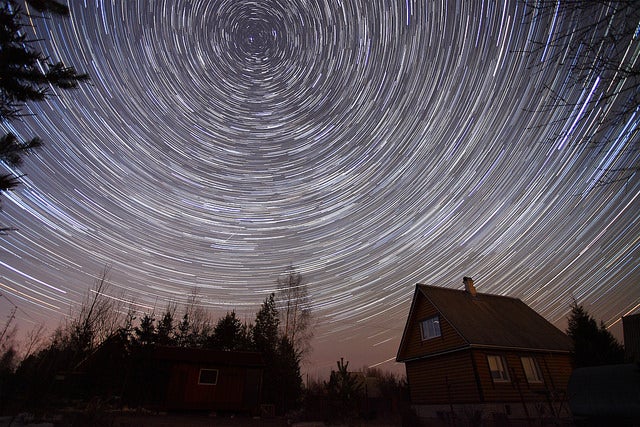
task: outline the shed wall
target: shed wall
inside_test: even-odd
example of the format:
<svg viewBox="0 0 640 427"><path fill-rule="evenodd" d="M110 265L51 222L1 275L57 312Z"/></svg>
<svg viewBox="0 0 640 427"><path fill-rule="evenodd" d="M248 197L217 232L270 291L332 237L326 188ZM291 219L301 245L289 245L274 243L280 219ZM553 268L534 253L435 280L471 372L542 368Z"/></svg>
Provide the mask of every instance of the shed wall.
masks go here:
<svg viewBox="0 0 640 427"><path fill-rule="evenodd" d="M249 410L258 403L259 390L244 390L248 380L259 387L260 370L240 367L229 367L203 366L184 362L177 363L171 367L170 378L166 398L166 409L198 410ZM216 385L198 384L200 368L213 369L218 369L218 379Z"/></svg>

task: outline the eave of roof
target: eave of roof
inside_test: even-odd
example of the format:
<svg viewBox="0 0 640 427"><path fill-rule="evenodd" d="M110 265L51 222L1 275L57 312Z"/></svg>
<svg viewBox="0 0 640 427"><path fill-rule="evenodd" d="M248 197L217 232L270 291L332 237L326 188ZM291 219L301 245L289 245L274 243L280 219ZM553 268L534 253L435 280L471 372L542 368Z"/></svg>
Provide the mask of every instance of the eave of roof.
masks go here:
<svg viewBox="0 0 640 427"><path fill-rule="evenodd" d="M551 354L562 354L567 355L571 352L564 350L558 350L534 348L530 348L514 347L515 348L480 345L465 345L438 352L418 355L417 356L402 358L396 358L396 361L400 363L405 363L419 360L423 360L468 350L511 351L524 353Z"/></svg>

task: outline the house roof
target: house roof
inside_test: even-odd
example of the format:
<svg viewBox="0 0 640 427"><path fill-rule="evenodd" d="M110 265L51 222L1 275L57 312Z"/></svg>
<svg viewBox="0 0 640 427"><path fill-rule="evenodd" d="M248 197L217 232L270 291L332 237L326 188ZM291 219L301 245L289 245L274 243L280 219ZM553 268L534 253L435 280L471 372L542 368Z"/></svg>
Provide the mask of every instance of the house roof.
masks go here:
<svg viewBox="0 0 640 427"><path fill-rule="evenodd" d="M561 352L569 352L571 348L570 338L519 299L510 297L481 293L473 296L466 291L418 284L412 306L412 313L419 294L426 297L471 347L494 347ZM400 347L402 348L406 338L406 329ZM411 312L408 322L420 320L412 318Z"/></svg>

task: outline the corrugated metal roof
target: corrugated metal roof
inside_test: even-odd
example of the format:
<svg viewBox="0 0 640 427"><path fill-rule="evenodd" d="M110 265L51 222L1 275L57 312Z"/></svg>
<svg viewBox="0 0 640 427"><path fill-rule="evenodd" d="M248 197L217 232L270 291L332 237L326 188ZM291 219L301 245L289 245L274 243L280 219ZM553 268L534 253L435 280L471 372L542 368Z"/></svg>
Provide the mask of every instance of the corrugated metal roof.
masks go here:
<svg viewBox="0 0 640 427"><path fill-rule="evenodd" d="M572 346L570 338L540 315L520 300L516 298L480 293L473 296L463 290L459 290L418 284L419 291L432 302L441 314L467 341L472 346L480 346L514 348L569 352Z"/></svg>

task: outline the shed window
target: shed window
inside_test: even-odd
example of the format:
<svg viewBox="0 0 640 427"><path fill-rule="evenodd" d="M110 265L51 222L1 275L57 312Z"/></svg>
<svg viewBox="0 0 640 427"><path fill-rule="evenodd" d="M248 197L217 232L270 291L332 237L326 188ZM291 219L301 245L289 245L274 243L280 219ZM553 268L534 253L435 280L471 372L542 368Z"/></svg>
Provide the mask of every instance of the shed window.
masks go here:
<svg viewBox="0 0 640 427"><path fill-rule="evenodd" d="M198 384L203 385L216 385L218 377L218 369L200 369L199 376Z"/></svg>
<svg viewBox="0 0 640 427"><path fill-rule="evenodd" d="M441 336L441 332L439 318L438 316L434 316L424 320L420 323L421 329L422 340L426 340L437 337Z"/></svg>
<svg viewBox="0 0 640 427"><path fill-rule="evenodd" d="M543 378L540 369L535 358L526 356L528 357L521 357L521 360L525 375L528 383L543 383Z"/></svg>
<svg viewBox="0 0 640 427"><path fill-rule="evenodd" d="M487 358L492 379L495 382L509 382L510 380L507 368L506 360L502 356L492 355L488 355Z"/></svg>

